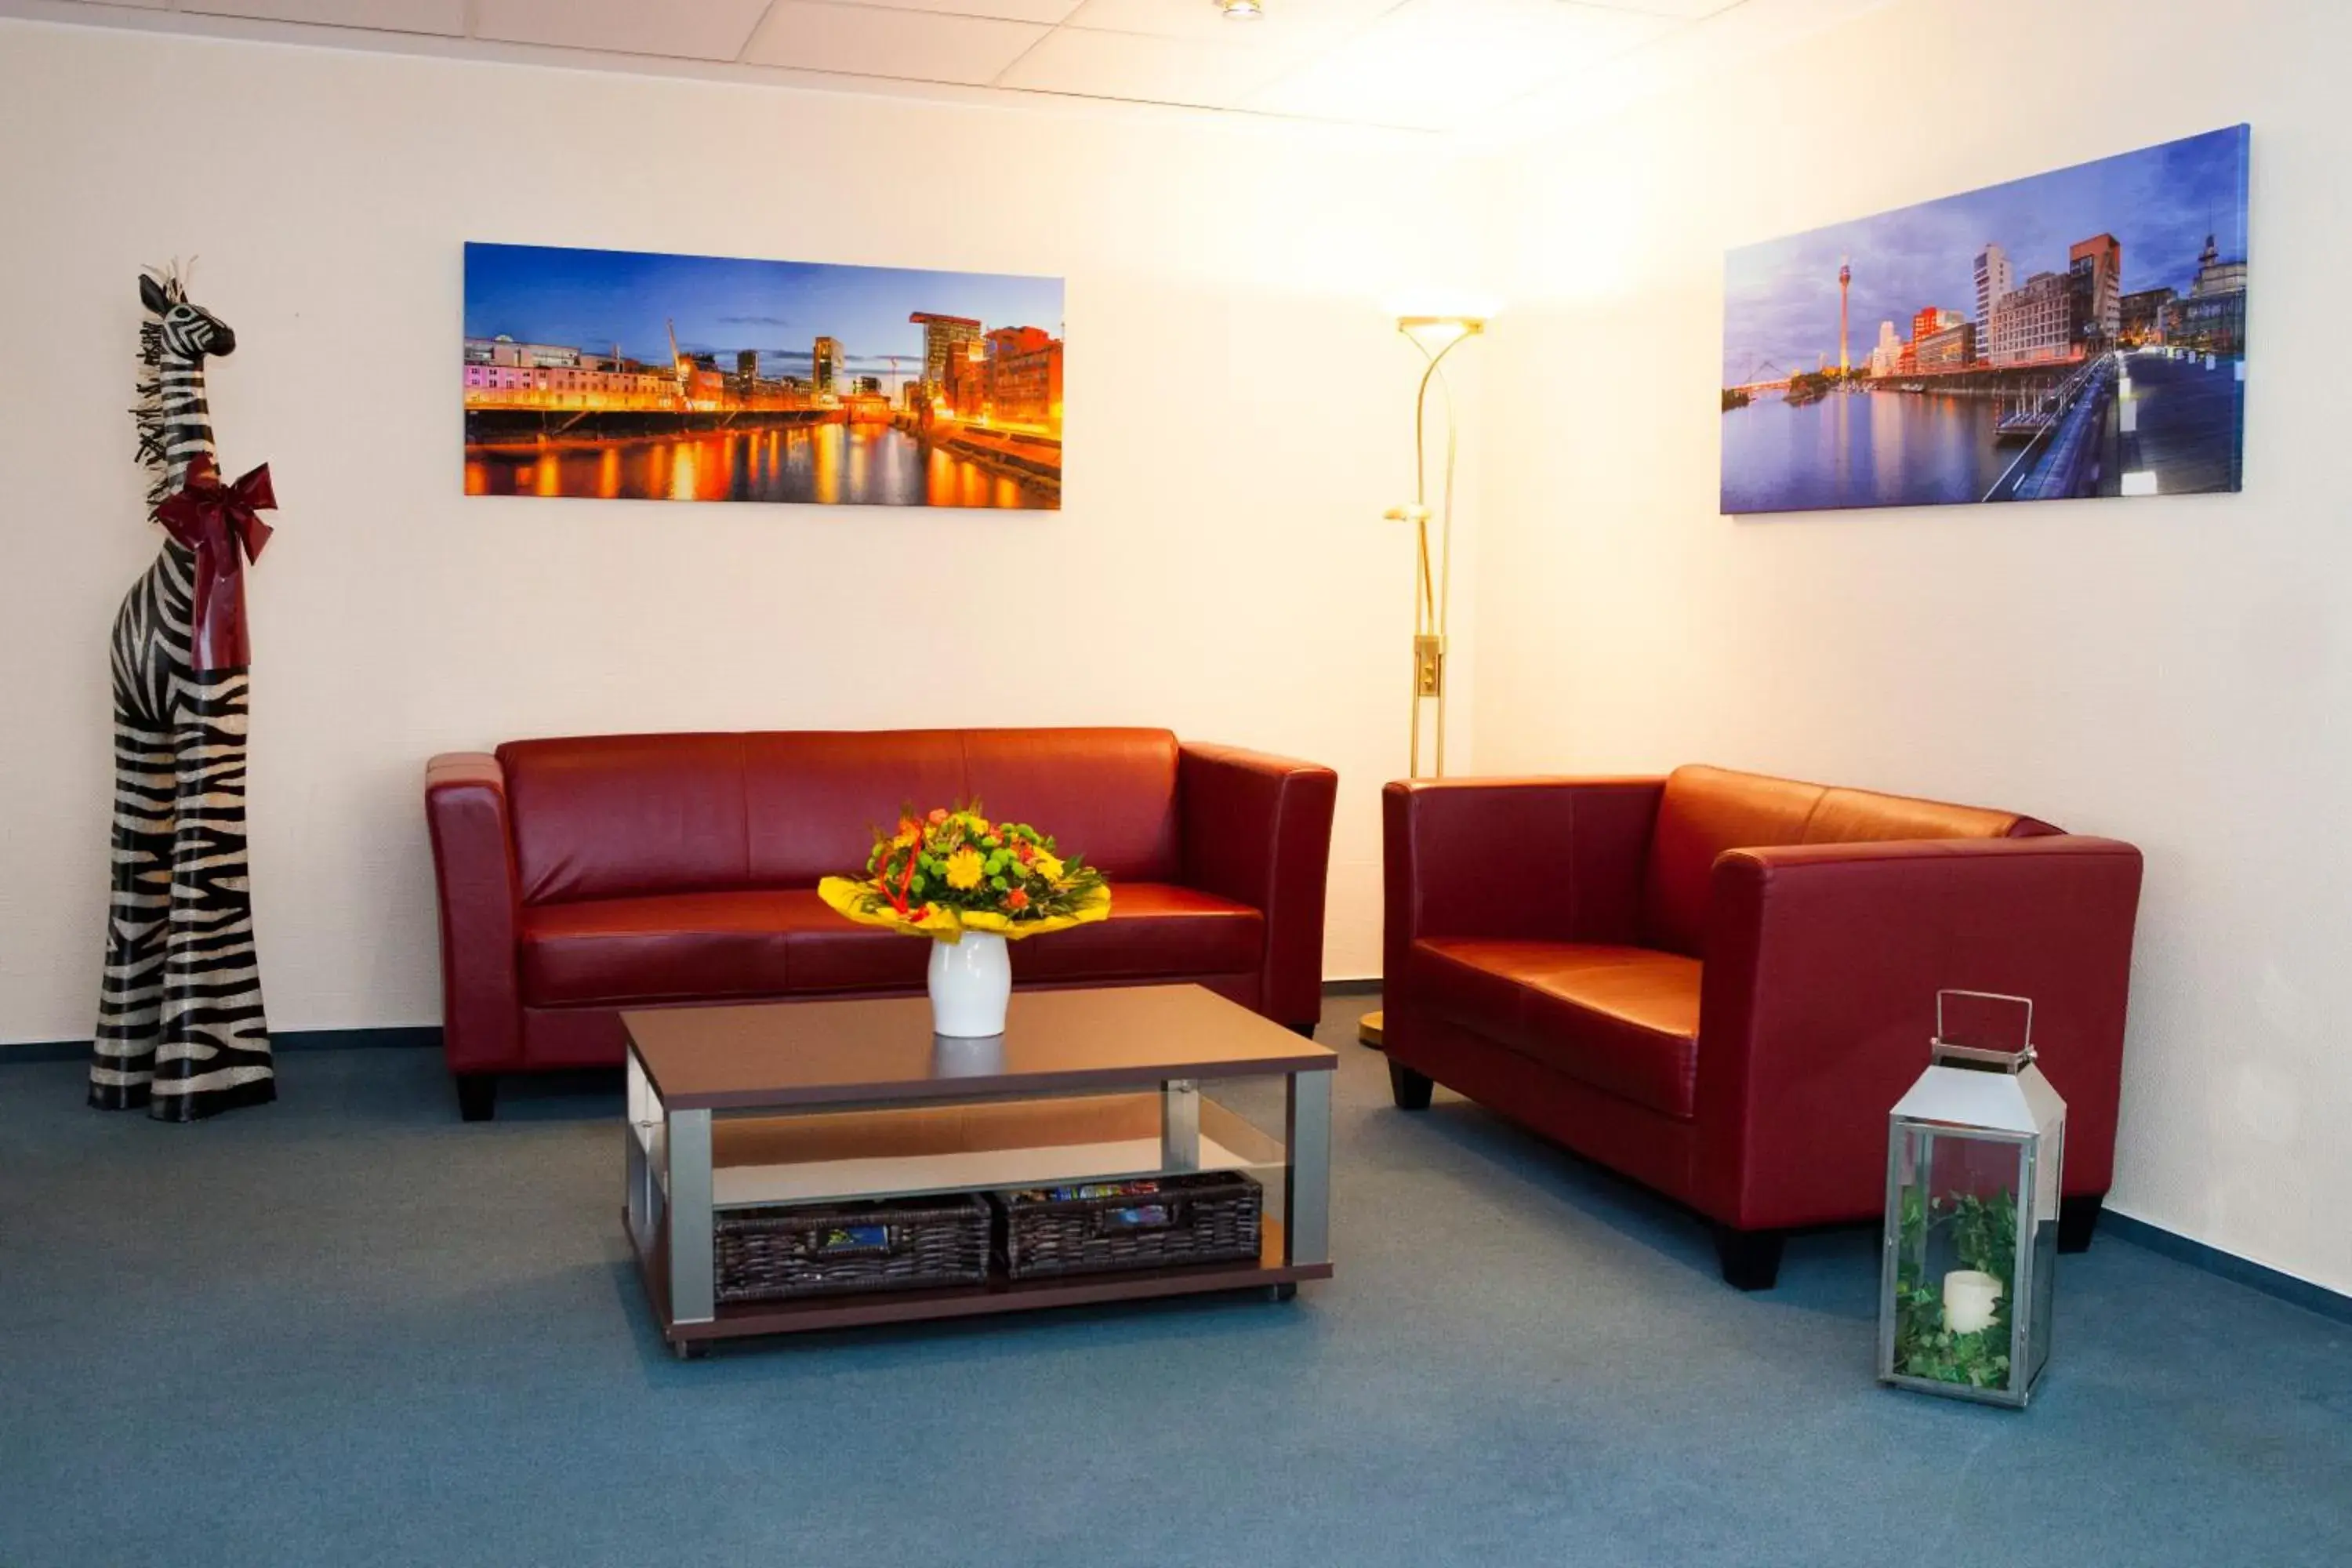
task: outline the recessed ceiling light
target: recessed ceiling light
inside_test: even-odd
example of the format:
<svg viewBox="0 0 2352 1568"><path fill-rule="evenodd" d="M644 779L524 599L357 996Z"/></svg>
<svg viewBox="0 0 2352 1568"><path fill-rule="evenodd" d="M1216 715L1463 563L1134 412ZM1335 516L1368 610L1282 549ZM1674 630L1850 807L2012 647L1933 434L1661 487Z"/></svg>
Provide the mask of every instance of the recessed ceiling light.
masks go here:
<svg viewBox="0 0 2352 1568"><path fill-rule="evenodd" d="M1224 18L1229 20L1246 21L1260 19L1265 14L1263 0L1214 0Z"/></svg>

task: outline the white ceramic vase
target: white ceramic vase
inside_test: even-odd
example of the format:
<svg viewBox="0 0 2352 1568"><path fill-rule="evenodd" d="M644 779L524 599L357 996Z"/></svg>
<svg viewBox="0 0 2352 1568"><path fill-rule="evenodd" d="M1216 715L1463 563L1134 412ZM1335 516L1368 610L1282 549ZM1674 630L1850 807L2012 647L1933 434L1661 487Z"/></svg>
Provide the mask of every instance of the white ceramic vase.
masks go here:
<svg viewBox="0 0 2352 1568"><path fill-rule="evenodd" d="M978 1038L1003 1035L1011 987L1011 976L1007 939L999 933L966 931L957 942L932 941L928 973L928 988L933 1010L935 1035L957 1038Z"/></svg>

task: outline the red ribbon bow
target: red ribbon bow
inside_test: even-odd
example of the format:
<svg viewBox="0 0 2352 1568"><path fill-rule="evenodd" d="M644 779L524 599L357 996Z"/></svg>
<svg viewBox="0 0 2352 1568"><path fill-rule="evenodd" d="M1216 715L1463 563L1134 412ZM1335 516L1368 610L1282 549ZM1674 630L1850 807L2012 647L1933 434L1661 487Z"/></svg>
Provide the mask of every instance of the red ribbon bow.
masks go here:
<svg viewBox="0 0 2352 1568"><path fill-rule="evenodd" d="M273 531L257 513L277 508L267 463L258 466L230 484L222 483L216 465L209 456L199 456L190 462L182 489L158 504L154 515L174 540L192 550L195 558L191 644L193 668L198 672L246 667L251 659L244 613L243 565L246 559L257 559Z"/></svg>

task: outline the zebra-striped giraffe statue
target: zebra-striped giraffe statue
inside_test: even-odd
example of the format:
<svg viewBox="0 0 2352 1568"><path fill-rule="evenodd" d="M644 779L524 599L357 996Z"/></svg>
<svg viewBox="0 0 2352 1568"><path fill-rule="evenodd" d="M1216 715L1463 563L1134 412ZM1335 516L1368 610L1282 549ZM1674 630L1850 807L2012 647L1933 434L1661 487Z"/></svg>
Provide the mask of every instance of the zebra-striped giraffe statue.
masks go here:
<svg viewBox="0 0 2352 1568"><path fill-rule="evenodd" d="M235 334L216 317L189 301L176 272L142 274L142 324L137 420L141 462L150 469L149 508L167 532L155 561L121 603L110 636L116 780L112 835L112 880L101 997L89 1079L89 1103L104 1110L145 1107L153 1118L184 1121L275 1099L275 1080L250 911L245 806L249 653L243 630L242 565L269 534L254 512L271 504L266 465L230 486L218 479L205 388L205 359L232 353Z"/></svg>

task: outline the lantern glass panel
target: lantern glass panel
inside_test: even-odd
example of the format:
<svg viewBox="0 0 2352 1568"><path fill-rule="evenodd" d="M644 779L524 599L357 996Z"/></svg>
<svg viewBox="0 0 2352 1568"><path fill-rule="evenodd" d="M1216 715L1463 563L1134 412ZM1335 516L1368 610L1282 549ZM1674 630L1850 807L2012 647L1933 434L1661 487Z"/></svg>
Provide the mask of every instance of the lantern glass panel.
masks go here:
<svg viewBox="0 0 2352 1568"><path fill-rule="evenodd" d="M1932 1124L1896 1122L1895 1215L1896 1219L1893 1373L1998 1394L2029 1387L2048 1344L2047 1291L2029 1292L2032 1350L2023 1367L2015 1366L2012 1306L2018 1294L2021 1219L2037 1252L2042 1241L2031 1217L2034 1190L2032 1140ZM2055 1224L2047 1241L2054 1258ZM2047 1275L2029 1262L2030 1277Z"/></svg>

